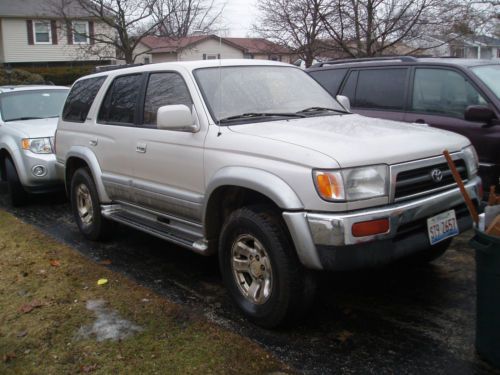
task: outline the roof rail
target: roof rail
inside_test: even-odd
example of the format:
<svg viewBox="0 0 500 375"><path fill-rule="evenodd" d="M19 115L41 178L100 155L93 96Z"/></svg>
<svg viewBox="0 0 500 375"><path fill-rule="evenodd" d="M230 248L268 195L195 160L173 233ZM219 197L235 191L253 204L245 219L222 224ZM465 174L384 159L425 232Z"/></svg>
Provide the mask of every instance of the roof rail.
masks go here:
<svg viewBox="0 0 500 375"><path fill-rule="evenodd" d="M94 68L94 72L103 72L115 70L120 69L124 69L126 68L139 66L144 65L141 63L135 63L131 64L125 64L105 65L97 66Z"/></svg>
<svg viewBox="0 0 500 375"><path fill-rule="evenodd" d="M410 56L383 56L379 57L355 58L343 59L338 59L317 63L310 67L321 67L325 65L331 65L348 63L355 62L360 62L381 61L385 61L398 60L402 62L414 62L418 61L416 57Z"/></svg>

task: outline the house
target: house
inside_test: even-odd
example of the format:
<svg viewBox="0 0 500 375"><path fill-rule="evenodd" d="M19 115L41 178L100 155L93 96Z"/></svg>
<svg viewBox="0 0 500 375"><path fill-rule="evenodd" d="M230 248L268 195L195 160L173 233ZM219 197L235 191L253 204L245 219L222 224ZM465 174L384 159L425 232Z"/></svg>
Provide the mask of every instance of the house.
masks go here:
<svg viewBox="0 0 500 375"><path fill-rule="evenodd" d="M495 60L500 59L500 39L482 35L477 36L463 37L450 35L449 37L431 36L423 37L413 43L414 46L419 48L423 53L438 57L451 57L477 59L491 59Z"/></svg>
<svg viewBox="0 0 500 375"><path fill-rule="evenodd" d="M108 26L91 17L78 3L72 0L65 0L66 4L70 5L65 12L64 17L60 8L61 0L0 0L0 63L8 64L14 67L27 66L54 66L77 62L81 64L104 64L109 61L102 61L102 54L93 51L106 51L107 60L113 60L114 50L110 50L107 45L101 45L92 38L95 33L112 33Z"/></svg>
<svg viewBox="0 0 500 375"><path fill-rule="evenodd" d="M172 61L178 61L219 59L235 59L240 58L273 60L290 63L294 55L292 51L287 48L281 46L262 38L233 38L219 37L215 35L193 35L185 37L176 38L149 36L142 39L136 51L137 58L135 62L146 63L154 63Z"/></svg>

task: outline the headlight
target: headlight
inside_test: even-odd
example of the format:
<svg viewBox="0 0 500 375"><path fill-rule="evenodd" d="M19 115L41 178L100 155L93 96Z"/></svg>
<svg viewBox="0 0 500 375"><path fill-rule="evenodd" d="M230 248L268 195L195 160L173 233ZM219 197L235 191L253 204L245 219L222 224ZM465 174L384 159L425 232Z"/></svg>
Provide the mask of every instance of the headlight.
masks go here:
<svg viewBox="0 0 500 375"><path fill-rule="evenodd" d="M375 166L345 169L335 171L321 170L315 170L313 174L316 188L320 196L324 199L332 201L352 201L384 196L388 195L388 167L385 165L377 165Z"/></svg>
<svg viewBox="0 0 500 375"><path fill-rule="evenodd" d="M25 138L26 139L22 139L22 148L25 150L29 150L34 153L39 154L48 154L53 153L53 150L51 144L50 138L35 138L31 139Z"/></svg>
<svg viewBox="0 0 500 375"><path fill-rule="evenodd" d="M471 177L477 175L479 166L479 161L477 153L475 149L472 145L470 145L462 150L463 154L464 154L468 172Z"/></svg>

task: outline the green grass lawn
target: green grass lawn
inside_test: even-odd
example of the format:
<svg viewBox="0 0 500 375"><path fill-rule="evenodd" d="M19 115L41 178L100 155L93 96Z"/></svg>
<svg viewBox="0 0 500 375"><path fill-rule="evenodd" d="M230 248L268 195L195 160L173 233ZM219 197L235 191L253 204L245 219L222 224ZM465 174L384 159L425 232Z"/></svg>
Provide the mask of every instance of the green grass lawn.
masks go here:
<svg viewBox="0 0 500 375"><path fill-rule="evenodd" d="M290 373L290 369L253 342L207 321L203 316L187 307L176 304L131 281L125 277L89 260L67 246L58 242L0 209L0 374L71 374L75 373L114 374L264 374L280 371ZM97 280L105 277L109 283L99 286Z"/></svg>

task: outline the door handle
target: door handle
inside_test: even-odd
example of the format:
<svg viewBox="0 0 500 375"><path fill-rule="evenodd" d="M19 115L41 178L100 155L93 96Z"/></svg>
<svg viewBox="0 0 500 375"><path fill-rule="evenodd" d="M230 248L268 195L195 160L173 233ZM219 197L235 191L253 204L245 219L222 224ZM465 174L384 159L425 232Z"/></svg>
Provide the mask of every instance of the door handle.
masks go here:
<svg viewBox="0 0 500 375"><path fill-rule="evenodd" d="M89 141L89 145L92 146L96 146L98 145L98 141L97 139L93 139Z"/></svg>
<svg viewBox="0 0 500 375"><path fill-rule="evenodd" d="M142 144L137 144L136 147L136 152L141 153L146 153L147 146L146 145L141 143Z"/></svg>

